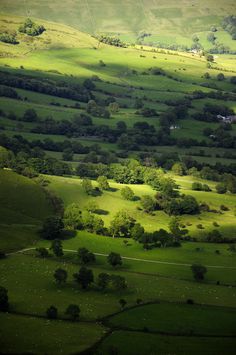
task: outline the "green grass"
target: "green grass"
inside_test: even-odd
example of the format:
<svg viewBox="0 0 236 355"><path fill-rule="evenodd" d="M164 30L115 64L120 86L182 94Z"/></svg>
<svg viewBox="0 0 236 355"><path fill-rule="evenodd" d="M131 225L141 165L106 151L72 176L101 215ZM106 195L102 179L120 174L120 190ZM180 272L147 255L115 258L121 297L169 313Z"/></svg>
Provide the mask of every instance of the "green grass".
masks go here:
<svg viewBox="0 0 236 355"><path fill-rule="evenodd" d="M0 248L4 250L16 250L32 244L38 237L36 232L39 228L45 218L49 215L53 213L52 205L47 199L45 193L40 186L31 180L15 173L9 170L0 169L0 195L1 201L0 212L1 216L0 229Z"/></svg>
<svg viewBox="0 0 236 355"><path fill-rule="evenodd" d="M21 315L7 314L0 313L1 351L7 354L33 353L41 354L45 353L56 354L69 354L83 351L90 347L93 343L97 342L104 333L105 329L96 323L92 324L77 322L64 322L55 320L51 321L46 319L43 319Z"/></svg>
<svg viewBox="0 0 236 355"><path fill-rule="evenodd" d="M116 331L106 339L98 349L97 354L102 354L106 355L110 354L111 349L114 348L118 350L121 355L144 355L165 354L188 355L196 355L200 354L207 355L222 355L222 353L229 355L233 355L235 351L235 339L231 338L229 339L225 338L189 337L179 337L163 336L138 332Z"/></svg>
<svg viewBox="0 0 236 355"><path fill-rule="evenodd" d="M172 1L167 3L156 3L150 0L147 0L137 3L133 0L126 1L122 0L119 3L100 0L95 3L89 0L85 3L81 0L75 0L72 5L68 0L63 3L56 0L50 8L50 13L45 5L36 1L26 1L24 7L16 6L15 2L10 2L2 0L2 11L25 16L25 11L29 10L34 16L48 20L59 22L72 26L86 32L93 33L104 33L118 35L122 38L131 42L135 41L139 32L144 31L152 34L153 38L158 38L159 42L167 44L174 43L191 45L192 41L192 34L210 30L211 26L215 25L219 28L222 18L235 12L235 4L229 0L225 1L221 0L216 4L209 0L204 3L197 3L191 0L187 3L182 0L177 3ZM219 42L223 39L219 37Z"/></svg>
<svg viewBox="0 0 236 355"><path fill-rule="evenodd" d="M124 185L113 182L109 185L117 191L104 191L102 195L96 197L88 196L82 188L81 182L78 178L56 177L50 177L51 183L49 187L64 200L65 205L75 202L79 204L83 210L90 201L96 202L100 208L108 213L102 217L107 227L111 220L117 212L123 209L127 210L137 221L142 224L147 231L153 231L161 228L168 229L170 217L162 211L156 211L153 216L137 209L140 203L135 201L127 201L122 198L120 191ZM220 222L218 214L210 212L204 212L200 215L185 215L181 217L183 223L191 223L192 225L188 227L190 235L204 239L208 231L214 229L213 222L219 221L219 230L226 236L235 237L235 218L233 210L236 203L236 196L231 194L219 195L214 191L210 192L192 191L191 186L192 182L196 180L190 176L182 177L173 176L181 188L181 192L192 195L200 202L207 201L211 208L218 209L223 203L231 209L224 213ZM129 185L137 197L141 197L146 194L155 195L155 191L149 186L145 185ZM205 228L201 231L195 227L200 222ZM209 184L214 189L216 183L203 182ZM96 182L93 182L94 186L96 186Z"/></svg>
<svg viewBox="0 0 236 355"><path fill-rule="evenodd" d="M146 327L151 331L157 331L167 333L173 333L181 335L189 334L227 336L235 336L236 320L235 309L200 306L196 305L166 304L161 303L159 304L146 305L142 307L135 308L119 314L111 318L110 321L114 326L121 327L125 327L136 330Z"/></svg>

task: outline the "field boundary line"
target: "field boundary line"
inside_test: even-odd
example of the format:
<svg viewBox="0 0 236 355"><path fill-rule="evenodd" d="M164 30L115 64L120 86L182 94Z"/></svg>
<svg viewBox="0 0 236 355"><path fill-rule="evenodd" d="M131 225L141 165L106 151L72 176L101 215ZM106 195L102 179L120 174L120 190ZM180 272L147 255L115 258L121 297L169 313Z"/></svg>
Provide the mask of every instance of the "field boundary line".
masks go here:
<svg viewBox="0 0 236 355"><path fill-rule="evenodd" d="M179 263L164 261L157 260L137 258L131 257L121 256L122 259L126 260L143 262L150 263L162 264L167 265L180 266L191 267L192 265L193 264L185 263ZM33 250L36 250L36 247L31 247L33 248L27 248L23 249L13 252L8 253L5 255L11 255L18 254ZM229 266L211 265L204 265L209 268L228 269L236 269L236 266ZM102 253L98 253L94 252L93 254L97 256L107 257L108 255L109 254ZM63 249L64 252L75 253L77 253L77 250L71 249ZM48 249L50 248L45 248Z"/></svg>

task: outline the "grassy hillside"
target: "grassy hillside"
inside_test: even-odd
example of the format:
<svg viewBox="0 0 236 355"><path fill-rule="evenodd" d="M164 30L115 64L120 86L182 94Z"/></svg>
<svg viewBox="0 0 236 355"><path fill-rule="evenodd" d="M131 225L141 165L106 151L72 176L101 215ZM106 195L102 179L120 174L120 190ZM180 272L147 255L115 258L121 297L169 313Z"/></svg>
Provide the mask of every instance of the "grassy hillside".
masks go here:
<svg viewBox="0 0 236 355"><path fill-rule="evenodd" d="M145 32L152 35L144 39L148 42L157 42L166 44L166 45L175 43L190 46L192 42L192 35L196 33L204 38L213 25L220 26L222 19L226 16L236 13L236 7L234 2L230 0L216 2L212 0L202 1L189 1L181 0L177 2L173 1L165 2L161 0L154 1L150 0L143 0L139 1L129 0L130 1L123 0L118 2L103 0L94 1L90 0L83 1L81 0L61 2L57 0L52 3L49 7L46 1L37 1L27 0L20 7L16 0L11 2L5 0L1 1L2 11L25 16L30 16L39 17L47 20L64 23L86 32L93 33L106 33L114 35L120 35L122 39L132 42L136 40L140 32ZM227 34L224 38L219 34L219 42L232 46L235 50L235 44ZM205 39L202 40L203 44L205 44Z"/></svg>
<svg viewBox="0 0 236 355"><path fill-rule="evenodd" d="M38 238L36 232L44 219L53 212L51 204L41 187L31 180L8 170L0 169L0 199L1 203L0 212L1 216L0 229L1 229L0 246L1 250L11 250L18 249L31 244Z"/></svg>

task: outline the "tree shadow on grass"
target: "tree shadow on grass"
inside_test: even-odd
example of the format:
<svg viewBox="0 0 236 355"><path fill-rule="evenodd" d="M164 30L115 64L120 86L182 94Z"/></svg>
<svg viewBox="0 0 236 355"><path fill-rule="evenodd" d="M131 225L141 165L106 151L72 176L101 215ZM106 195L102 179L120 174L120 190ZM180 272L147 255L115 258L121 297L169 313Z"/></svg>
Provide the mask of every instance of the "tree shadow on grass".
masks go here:
<svg viewBox="0 0 236 355"><path fill-rule="evenodd" d="M109 213L110 212L102 209L97 209L93 212L96 214L101 215L108 215Z"/></svg>

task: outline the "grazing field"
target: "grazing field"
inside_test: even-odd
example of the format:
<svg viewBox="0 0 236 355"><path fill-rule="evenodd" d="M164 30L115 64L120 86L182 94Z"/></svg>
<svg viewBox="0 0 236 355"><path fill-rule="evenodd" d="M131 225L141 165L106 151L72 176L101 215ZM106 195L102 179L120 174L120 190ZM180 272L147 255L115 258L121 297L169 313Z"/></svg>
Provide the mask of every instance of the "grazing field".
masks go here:
<svg viewBox="0 0 236 355"><path fill-rule="evenodd" d="M47 11L48 7L45 1L39 2L26 0L23 6L16 6L15 2L10 2L2 0L2 11L19 15L24 15L33 16L49 20L63 23L93 34L104 33L111 35L119 35L122 39L131 43L135 42L143 32L149 35L143 39L148 43L162 43L166 45L177 44L191 46L192 42L192 35L196 33L201 35L202 44L206 45L205 37L213 25L221 28L221 22L224 17L235 12L235 4L231 1L218 1L217 4L211 0L203 1L187 1L182 0L177 3L172 1L165 3L159 0L155 1L148 0L136 2L134 0L114 2L100 0L95 2L90 0L85 2L77 0L72 3L68 1L62 3L57 0L50 7L50 12ZM229 36L225 37L217 33L218 41L229 46L234 46L234 42Z"/></svg>
<svg viewBox="0 0 236 355"><path fill-rule="evenodd" d="M165 354L188 355L230 355L235 353L236 303L236 126L234 119L236 109L235 72L235 40L221 27L222 19L236 11L234 2L172 1L90 1L40 2L25 0L23 4L2 0L0 19L0 268L0 351L11 354L43 354L148 355ZM215 54L211 57L206 51L189 51L193 44L193 36L208 51L213 50L208 38L210 30L216 34L215 46L222 43L229 48L226 54ZM100 34L117 37L126 43L125 47L108 37L110 45L96 39ZM167 47L177 44L176 51Z"/></svg>

